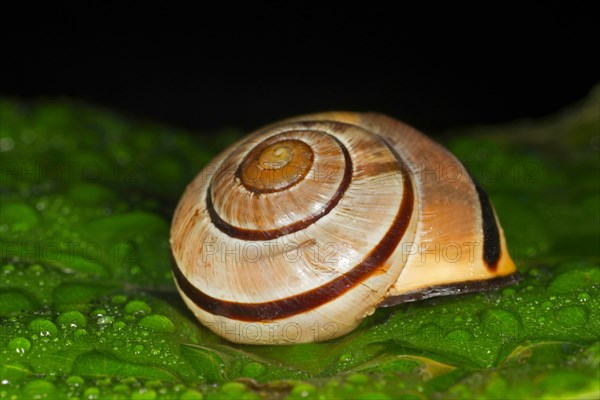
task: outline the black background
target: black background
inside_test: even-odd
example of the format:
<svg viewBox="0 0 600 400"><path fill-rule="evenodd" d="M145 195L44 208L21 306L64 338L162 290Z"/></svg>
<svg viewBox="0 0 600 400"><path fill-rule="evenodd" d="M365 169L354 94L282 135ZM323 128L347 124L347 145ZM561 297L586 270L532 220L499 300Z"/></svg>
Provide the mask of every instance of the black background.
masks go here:
<svg viewBox="0 0 600 400"><path fill-rule="evenodd" d="M220 128L234 126L249 130L283 117L310 112L329 110L369 110L387 113L430 133L471 124L490 124L548 115L583 98L599 80L596 18L588 6L555 1L544 5L467 7L460 9L430 5L392 10L376 4L353 10L349 5L334 7L296 5L292 7L260 10L227 4L222 10L191 11L184 22L180 17L146 20L145 26L118 31L105 19L100 23L75 15L68 16L69 23L33 23L3 30L1 94L28 100L62 96L94 103L134 117L158 121L200 132L217 132Z"/></svg>

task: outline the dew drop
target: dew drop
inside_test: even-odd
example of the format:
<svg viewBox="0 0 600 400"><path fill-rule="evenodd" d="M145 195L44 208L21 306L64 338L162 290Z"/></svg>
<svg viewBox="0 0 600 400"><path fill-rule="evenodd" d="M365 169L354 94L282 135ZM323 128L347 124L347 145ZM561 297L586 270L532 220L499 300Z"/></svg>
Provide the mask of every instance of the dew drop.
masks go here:
<svg viewBox="0 0 600 400"><path fill-rule="evenodd" d="M74 376L69 376L66 380L66 382L69 386L78 387L84 384L85 382L83 378L79 376L73 375Z"/></svg>
<svg viewBox="0 0 600 400"><path fill-rule="evenodd" d="M243 367L242 372L243 375L252 378L256 378L263 374L266 370L266 366L261 363L255 362L250 362Z"/></svg>
<svg viewBox="0 0 600 400"><path fill-rule="evenodd" d="M161 389L163 386L162 382L159 380L148 380L147 382L146 380L145 386L148 388Z"/></svg>
<svg viewBox="0 0 600 400"><path fill-rule="evenodd" d="M99 386L109 386L111 383L111 379L107 377L108 378L100 378L96 380L96 385Z"/></svg>
<svg viewBox="0 0 600 400"><path fill-rule="evenodd" d="M30 322L28 326L28 330L32 332L37 336L45 337L56 336L58 332L56 325L51 321L42 318L38 318Z"/></svg>
<svg viewBox="0 0 600 400"><path fill-rule="evenodd" d="M77 339L81 339L85 338L88 334L87 330L80 328L81 329L77 329L74 333L74 338Z"/></svg>
<svg viewBox="0 0 600 400"><path fill-rule="evenodd" d="M156 356L160 355L161 354L161 350L158 348L152 348L151 351L151 355Z"/></svg>
<svg viewBox="0 0 600 400"><path fill-rule="evenodd" d="M121 380L121 383L128 386L134 386L138 385L138 380L134 377L126 377Z"/></svg>
<svg viewBox="0 0 600 400"><path fill-rule="evenodd" d="M512 313L508 311L500 309L487 309L482 312L479 317L481 322L485 328L487 330L493 333L507 337L518 337L521 331L521 325L519 319Z"/></svg>
<svg viewBox="0 0 600 400"><path fill-rule="evenodd" d="M98 318L97 323L102 326L105 326L110 325L114 322L114 318L110 316L103 316Z"/></svg>
<svg viewBox="0 0 600 400"><path fill-rule="evenodd" d="M113 329L116 331L121 331L125 329L126 329L127 325L125 322L121 321L118 321L113 324Z"/></svg>
<svg viewBox="0 0 600 400"><path fill-rule="evenodd" d="M11 339L8 344L8 349L13 352L15 352L21 355L25 354L25 353L31 349L31 344L29 340L23 337L16 337L12 339Z"/></svg>
<svg viewBox="0 0 600 400"><path fill-rule="evenodd" d="M140 274L142 272L142 268L141 267L136 265L136 266L131 267L130 271L129 271L132 276L134 276Z"/></svg>
<svg viewBox="0 0 600 400"><path fill-rule="evenodd" d="M135 300L128 302L124 309L125 313L130 314L137 314L141 315L150 314L151 310L151 307L146 303L142 301L136 300Z"/></svg>
<svg viewBox="0 0 600 400"><path fill-rule="evenodd" d="M369 382L369 377L363 374L356 373L351 375L346 378L347 381L356 384L361 385L365 384Z"/></svg>
<svg viewBox="0 0 600 400"><path fill-rule="evenodd" d="M83 327L87 325L87 319L81 312L77 311L66 311L61 314L57 317L56 322L60 325L67 328L78 328Z"/></svg>
<svg viewBox="0 0 600 400"><path fill-rule="evenodd" d="M143 388L131 394L131 399L134 400L153 400L157 398L157 393L154 389Z"/></svg>
<svg viewBox="0 0 600 400"><path fill-rule="evenodd" d="M127 393L129 392L129 388L127 385L123 384L117 384L112 387L113 392L118 393Z"/></svg>
<svg viewBox="0 0 600 400"><path fill-rule="evenodd" d="M29 266L27 270L28 273L31 274L35 276L39 276L45 273L45 268L42 266L38 264L34 264L30 266Z"/></svg>
<svg viewBox="0 0 600 400"><path fill-rule="evenodd" d="M224 393L231 395L240 395L246 392L246 386L243 384L239 382L227 382L221 386L221 391Z"/></svg>
<svg viewBox="0 0 600 400"><path fill-rule="evenodd" d="M90 387L86 389L83 394L83 398L89 400L93 400L98 399L100 395L100 391L98 388L94 387Z"/></svg>
<svg viewBox="0 0 600 400"><path fill-rule="evenodd" d="M542 309L547 311L551 310L554 306L554 304L550 301L545 301L541 306Z"/></svg>
<svg viewBox="0 0 600 400"><path fill-rule="evenodd" d="M126 302L127 301L127 297L124 295L116 295L111 297L111 302L115 304L122 304Z"/></svg>
<svg viewBox="0 0 600 400"><path fill-rule="evenodd" d="M10 274L15 271L15 266L12 264L7 264L2 267L2 270L3 274L7 275Z"/></svg>
<svg viewBox="0 0 600 400"><path fill-rule="evenodd" d="M472 336L468 331L458 329L460 330L455 330L448 333L445 337L446 340L452 343L454 343L458 345L466 346L468 341L472 340Z"/></svg>
<svg viewBox="0 0 600 400"><path fill-rule="evenodd" d="M12 138L8 137L3 137L1 138L0 139L0 152L6 152L11 151L14 147L14 141Z"/></svg>
<svg viewBox="0 0 600 400"><path fill-rule="evenodd" d="M91 315L95 317L102 317L106 315L107 315L107 311L104 309L94 309L96 310L92 311Z"/></svg>
<svg viewBox="0 0 600 400"><path fill-rule="evenodd" d="M292 396L296 398L300 397L301 398L306 398L310 396L315 394L316 391L316 387L311 384L305 383L299 383L294 386L294 387L291 392Z"/></svg>
<svg viewBox="0 0 600 400"><path fill-rule="evenodd" d="M580 293L577 298L581 303L587 303L591 300L591 296L588 293L584 292L582 293Z"/></svg>
<svg viewBox="0 0 600 400"><path fill-rule="evenodd" d="M175 327L171 320L165 316L161 315L154 314L143 317L138 323L138 325L159 332L166 332L170 333L175 332Z"/></svg>
<svg viewBox="0 0 600 400"><path fill-rule="evenodd" d="M22 392L23 398L32 399L57 398L56 387L50 382L43 380L33 380L25 385Z"/></svg>
<svg viewBox="0 0 600 400"><path fill-rule="evenodd" d="M179 398L181 400L202 400L203 398L203 394L193 389L189 389L184 392L183 392Z"/></svg>

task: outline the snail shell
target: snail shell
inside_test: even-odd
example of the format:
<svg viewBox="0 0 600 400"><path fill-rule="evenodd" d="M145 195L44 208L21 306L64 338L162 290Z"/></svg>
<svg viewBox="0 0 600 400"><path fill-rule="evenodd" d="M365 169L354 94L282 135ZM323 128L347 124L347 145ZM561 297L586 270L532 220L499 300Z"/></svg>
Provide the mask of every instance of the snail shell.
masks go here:
<svg viewBox="0 0 600 400"><path fill-rule="evenodd" d="M350 332L378 307L440 295L492 288L514 281L516 268L508 253L502 229L488 197L453 155L415 129L384 115L332 112L293 118L261 129L231 146L205 167L187 188L175 212L171 230L171 244L174 261L173 272L177 286L185 302L201 322L216 333L233 342L259 344L285 344L327 340Z"/></svg>

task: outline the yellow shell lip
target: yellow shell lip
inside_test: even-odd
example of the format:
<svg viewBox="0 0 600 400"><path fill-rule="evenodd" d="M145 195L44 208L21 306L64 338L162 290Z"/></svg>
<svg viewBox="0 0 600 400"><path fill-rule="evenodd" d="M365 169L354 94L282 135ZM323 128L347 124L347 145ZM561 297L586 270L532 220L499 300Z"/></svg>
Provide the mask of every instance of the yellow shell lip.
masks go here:
<svg viewBox="0 0 600 400"><path fill-rule="evenodd" d="M458 282L444 285L431 286L426 288L404 293L400 295L387 297L377 306L379 307L391 307L402 303L422 300L434 297L463 294L483 291L497 289L517 283L523 279L522 275L518 271L509 275L492 278L462 282Z"/></svg>

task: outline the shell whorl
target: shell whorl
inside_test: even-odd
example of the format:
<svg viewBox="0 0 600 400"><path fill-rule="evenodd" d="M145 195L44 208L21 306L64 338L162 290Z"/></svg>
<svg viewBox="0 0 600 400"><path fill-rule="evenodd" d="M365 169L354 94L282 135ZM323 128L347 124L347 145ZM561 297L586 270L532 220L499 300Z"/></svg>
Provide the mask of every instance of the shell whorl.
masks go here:
<svg viewBox="0 0 600 400"><path fill-rule="evenodd" d="M435 161L436 157L455 162L453 156L416 131L387 117L344 113L318 115L290 120L267 127L238 142L214 160L188 187L175 213L171 234L175 279L183 298L199 319L212 330L232 341L248 343L292 343L325 340L349 332L387 298L422 288L412 275L403 270L412 265L417 274L423 274L422 265L406 250L418 240L426 242L432 238L427 216L438 211L440 199L427 199L428 184L415 173L414 159L429 153L416 154L424 145ZM456 228L442 224L437 239L446 235L468 236L481 233L481 212L476 227ZM467 206L484 204L477 200L477 190L469 178L463 180L469 194L454 195L455 199ZM294 326L292 336L284 327ZM484 279L473 273L473 280ZM438 192L444 196L449 187Z"/></svg>
<svg viewBox="0 0 600 400"><path fill-rule="evenodd" d="M302 230L329 213L343 197L352 179L353 162L347 147L335 137L325 131L317 131L313 129L303 129L299 127L293 130L275 134L257 143L248 143L253 146L249 152L245 146L239 146L240 153L234 151L223 163L223 168L215 175L207 192L207 207L213 223L222 231L231 237L249 240L270 240ZM280 168L264 168L257 161L266 154L285 147L290 160L277 166ZM324 128L342 130L341 124L332 124ZM235 180L227 176L234 170ZM245 151L247 154L239 161ZM221 199L217 203L214 199ZM303 139L291 139L295 137Z"/></svg>

